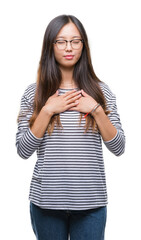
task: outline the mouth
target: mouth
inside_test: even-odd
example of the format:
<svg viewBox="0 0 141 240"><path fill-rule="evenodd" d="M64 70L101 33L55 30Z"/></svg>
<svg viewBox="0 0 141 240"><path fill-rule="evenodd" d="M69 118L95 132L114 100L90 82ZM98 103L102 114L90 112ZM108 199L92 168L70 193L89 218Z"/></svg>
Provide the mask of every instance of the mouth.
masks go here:
<svg viewBox="0 0 141 240"><path fill-rule="evenodd" d="M65 55L64 58L70 60L74 58L74 55Z"/></svg>

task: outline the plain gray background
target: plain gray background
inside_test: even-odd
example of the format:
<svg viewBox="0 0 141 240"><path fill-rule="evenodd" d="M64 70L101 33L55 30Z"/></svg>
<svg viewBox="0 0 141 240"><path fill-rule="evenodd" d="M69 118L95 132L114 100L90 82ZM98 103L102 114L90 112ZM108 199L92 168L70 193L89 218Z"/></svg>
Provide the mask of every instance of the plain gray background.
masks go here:
<svg viewBox="0 0 141 240"><path fill-rule="evenodd" d="M141 55L141 16L140 1L122 0L99 0L87 1L77 0L66 1L62 0L46 1L26 0L22 1L18 0L8 1L4 0L0 5L0 79L0 99L1 143L0 194L1 192L0 203L1 235L3 240L12 239L16 240L35 239L30 223L28 193L34 165L36 160L36 153L28 160L21 160L16 152L15 143L15 137L17 129L16 119L19 111L21 97L26 87L30 84L36 81L36 76L41 50L44 32L50 20L60 14L70 14L74 15L81 20L88 34L92 59L96 75L103 81L108 84L117 97L118 110L120 114L122 123L126 136L126 153L120 157L114 157L104 146L105 164L109 200L108 209L108 215L106 231L106 240L124 240L141 239L140 225L141 207L141 196L140 192L141 186L141 162L140 150L141 146L140 141L141 128L140 119L140 107Z"/></svg>

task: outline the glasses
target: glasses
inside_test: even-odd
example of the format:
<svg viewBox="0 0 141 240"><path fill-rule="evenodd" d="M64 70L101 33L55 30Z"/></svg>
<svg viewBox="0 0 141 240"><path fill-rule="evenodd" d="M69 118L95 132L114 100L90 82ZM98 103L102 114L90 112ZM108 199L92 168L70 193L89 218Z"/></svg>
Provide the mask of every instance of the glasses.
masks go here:
<svg viewBox="0 0 141 240"><path fill-rule="evenodd" d="M78 50L81 46L83 42L83 40L81 39L76 39L72 40L69 40L71 41L65 40L57 40L53 43L56 44L57 48L60 50L64 50L67 46L68 42L70 42L72 48L76 50Z"/></svg>

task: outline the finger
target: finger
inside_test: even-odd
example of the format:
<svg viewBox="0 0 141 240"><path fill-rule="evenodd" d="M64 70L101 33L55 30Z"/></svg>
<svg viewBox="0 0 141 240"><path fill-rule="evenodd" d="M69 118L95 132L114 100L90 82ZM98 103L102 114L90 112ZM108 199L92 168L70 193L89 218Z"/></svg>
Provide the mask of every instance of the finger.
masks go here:
<svg viewBox="0 0 141 240"><path fill-rule="evenodd" d="M78 104L79 104L79 101L75 101L77 102L74 102L70 104L69 104L67 109L72 110L72 109L76 109Z"/></svg>
<svg viewBox="0 0 141 240"><path fill-rule="evenodd" d="M79 95L80 96L81 96L80 92L81 94L81 91L77 91L75 92L68 94L70 95L65 96L65 100L68 100L73 98Z"/></svg>
<svg viewBox="0 0 141 240"><path fill-rule="evenodd" d="M78 107L73 107L68 109L71 111L78 111L77 108Z"/></svg>
<svg viewBox="0 0 141 240"><path fill-rule="evenodd" d="M90 96L83 90L81 90L82 95L85 97Z"/></svg>
<svg viewBox="0 0 141 240"><path fill-rule="evenodd" d="M58 96L59 93L58 89L55 94Z"/></svg>
<svg viewBox="0 0 141 240"><path fill-rule="evenodd" d="M66 97L73 93L77 92L76 91L75 89L72 90L67 92L62 95L62 96Z"/></svg>
<svg viewBox="0 0 141 240"><path fill-rule="evenodd" d="M57 97L59 93L58 89L51 97Z"/></svg>
<svg viewBox="0 0 141 240"><path fill-rule="evenodd" d="M74 102L82 97L82 95L80 94L67 100L67 104L73 103Z"/></svg>

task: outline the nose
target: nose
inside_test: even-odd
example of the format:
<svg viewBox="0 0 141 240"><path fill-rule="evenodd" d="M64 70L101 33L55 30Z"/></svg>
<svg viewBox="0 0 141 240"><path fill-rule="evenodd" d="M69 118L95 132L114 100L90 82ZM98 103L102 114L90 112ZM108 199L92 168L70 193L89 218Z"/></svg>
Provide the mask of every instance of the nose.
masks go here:
<svg viewBox="0 0 141 240"><path fill-rule="evenodd" d="M68 41L66 45L66 51L71 51L72 49L71 42Z"/></svg>

